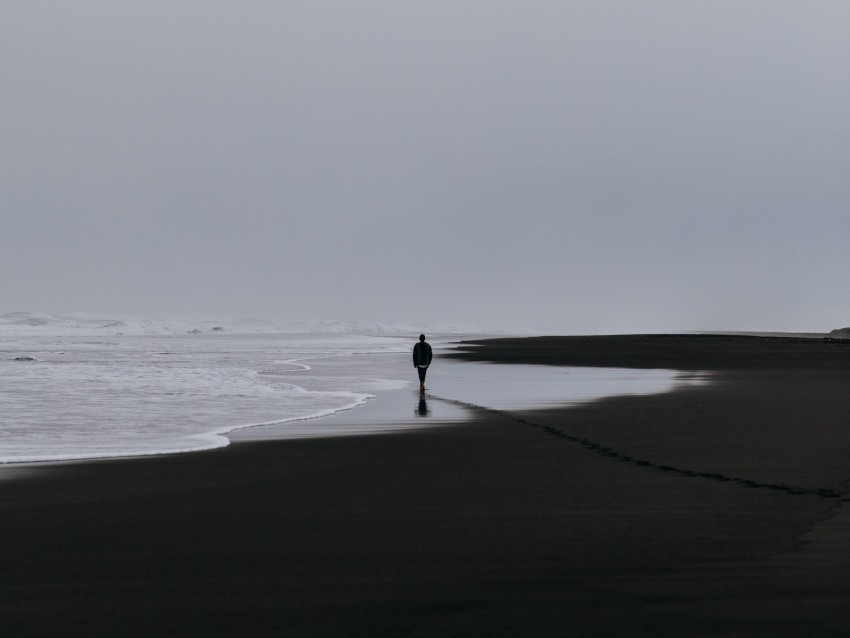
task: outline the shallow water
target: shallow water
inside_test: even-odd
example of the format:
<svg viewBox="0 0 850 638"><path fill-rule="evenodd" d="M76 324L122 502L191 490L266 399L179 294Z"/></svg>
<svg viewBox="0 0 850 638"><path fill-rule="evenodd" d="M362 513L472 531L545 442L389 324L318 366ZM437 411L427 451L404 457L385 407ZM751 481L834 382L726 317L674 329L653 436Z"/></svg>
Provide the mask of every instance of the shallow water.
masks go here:
<svg viewBox="0 0 850 638"><path fill-rule="evenodd" d="M418 377L408 354L388 354L379 358L359 359L358 370L374 378L385 375L408 380L404 386L379 390L376 399L358 408L313 421L250 429L233 433L231 438L245 440L316 437L389 432L424 427L444 426L474 418L474 407L508 411L515 411L582 404L611 396L656 394L707 382L704 373L685 373L669 370L637 370L614 368L584 368L461 362L439 357L444 350L438 346L426 380L427 392L422 396L418 391Z"/></svg>
<svg viewBox="0 0 850 638"><path fill-rule="evenodd" d="M460 362L451 360L448 365L435 369L428 380L429 391L436 396L499 410L524 410L580 404L610 396L655 394L671 391L681 387L706 383L705 373L684 372L662 369L648 369L601 368Z"/></svg>

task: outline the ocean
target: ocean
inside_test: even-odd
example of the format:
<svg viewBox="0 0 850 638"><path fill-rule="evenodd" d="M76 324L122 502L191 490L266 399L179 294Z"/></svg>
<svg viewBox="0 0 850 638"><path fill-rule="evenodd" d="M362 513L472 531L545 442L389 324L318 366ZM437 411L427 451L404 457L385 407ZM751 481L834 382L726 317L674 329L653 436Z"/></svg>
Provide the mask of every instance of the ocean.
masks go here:
<svg viewBox="0 0 850 638"><path fill-rule="evenodd" d="M403 390L414 394L418 385L409 355L418 332L409 327L328 323L278 326L254 320L228 323L148 321L103 317L58 318L30 313L0 314L0 463L8 464L165 454L210 449L229 445L228 432L276 423L275 433L288 438L348 434L323 417L355 408L383 393ZM611 370L477 364L440 360L440 355L463 335L446 333L432 340L437 358L428 383L432 403L440 398L497 409L515 409L594 400L604 395L662 392L696 380L671 371ZM400 427L422 427L422 422L405 426L411 416L405 411L398 419Z"/></svg>

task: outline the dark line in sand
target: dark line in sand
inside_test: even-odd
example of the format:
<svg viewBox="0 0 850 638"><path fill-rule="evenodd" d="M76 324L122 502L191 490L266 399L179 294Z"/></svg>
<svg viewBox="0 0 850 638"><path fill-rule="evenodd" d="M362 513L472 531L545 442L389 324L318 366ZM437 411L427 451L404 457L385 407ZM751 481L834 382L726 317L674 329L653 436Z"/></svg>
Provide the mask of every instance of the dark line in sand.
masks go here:
<svg viewBox="0 0 850 638"><path fill-rule="evenodd" d="M734 483L748 488L765 489L781 492L791 495L809 495L829 499L839 499L850 502L850 498L846 498L847 494L831 489L815 489L795 487L782 484L767 483L725 475L718 473L689 470L633 457L588 439L575 436L555 427L535 423L513 413L458 400L450 399L428 394L429 398L497 415L529 427L541 430L544 434L556 437L579 445L588 450L613 459L638 466L687 477L703 478L721 482Z"/></svg>

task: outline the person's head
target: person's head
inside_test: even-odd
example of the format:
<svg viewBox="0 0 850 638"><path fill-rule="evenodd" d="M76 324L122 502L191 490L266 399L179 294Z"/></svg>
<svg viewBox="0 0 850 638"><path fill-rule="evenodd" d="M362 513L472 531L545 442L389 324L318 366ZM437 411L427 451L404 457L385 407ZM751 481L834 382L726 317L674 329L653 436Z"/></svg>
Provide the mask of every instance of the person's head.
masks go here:
<svg viewBox="0 0 850 638"><path fill-rule="evenodd" d="M426 338L424 334L420 334L419 339L420 342L424 342Z"/></svg>

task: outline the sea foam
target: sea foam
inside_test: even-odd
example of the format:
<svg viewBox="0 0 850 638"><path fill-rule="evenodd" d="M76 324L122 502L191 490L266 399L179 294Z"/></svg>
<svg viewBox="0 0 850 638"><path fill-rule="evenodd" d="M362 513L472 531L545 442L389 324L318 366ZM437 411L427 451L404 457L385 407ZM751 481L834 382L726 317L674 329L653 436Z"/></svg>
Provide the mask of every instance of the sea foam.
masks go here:
<svg viewBox="0 0 850 638"><path fill-rule="evenodd" d="M63 329L80 330L80 324L63 325L47 334L1 335L0 344L0 403L4 406L0 418L0 463L13 463L158 454L214 448L229 444L223 435L239 428L317 418L360 405L372 397L371 388L399 387L403 380L377 377L367 384L358 358L364 353L379 357L407 351L409 339L343 334L231 334L220 332L206 334L112 335L98 333L97 328L83 336L63 336ZM27 329L55 325L30 318L22 318Z"/></svg>

